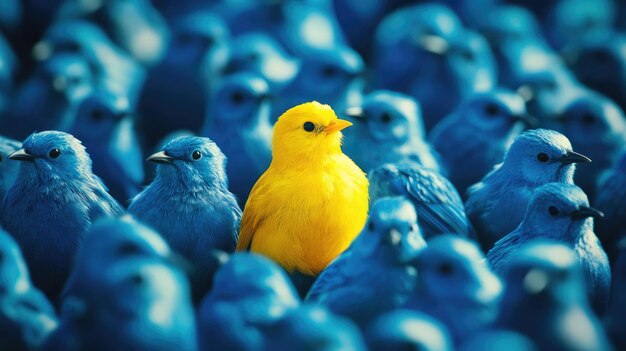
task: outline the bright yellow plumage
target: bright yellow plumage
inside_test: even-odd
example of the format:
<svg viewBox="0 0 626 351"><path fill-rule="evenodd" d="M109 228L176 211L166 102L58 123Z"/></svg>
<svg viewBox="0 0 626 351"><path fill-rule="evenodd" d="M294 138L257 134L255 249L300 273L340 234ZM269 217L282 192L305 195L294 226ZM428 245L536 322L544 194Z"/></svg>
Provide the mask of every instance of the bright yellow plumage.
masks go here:
<svg viewBox="0 0 626 351"><path fill-rule="evenodd" d="M335 258L348 247L361 230L366 221L368 209L368 181L363 171L341 151L341 130L351 124L338 118L328 105L310 102L292 108L284 113L275 124L272 148L273 159L271 164L252 189L243 213L237 250L250 250L270 257L289 271L297 271L310 275L317 275Z"/></svg>

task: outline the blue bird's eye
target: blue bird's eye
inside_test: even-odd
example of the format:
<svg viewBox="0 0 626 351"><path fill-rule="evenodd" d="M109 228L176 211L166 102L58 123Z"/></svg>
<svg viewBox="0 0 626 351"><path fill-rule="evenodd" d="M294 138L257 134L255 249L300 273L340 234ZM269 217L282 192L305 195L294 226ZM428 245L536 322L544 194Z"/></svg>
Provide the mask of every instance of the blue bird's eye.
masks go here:
<svg viewBox="0 0 626 351"><path fill-rule="evenodd" d="M537 154L537 160L540 162L544 163L548 162L549 158L550 157L546 154L544 153L541 153Z"/></svg>
<svg viewBox="0 0 626 351"><path fill-rule="evenodd" d="M452 264L445 262L443 263L441 263L437 268L438 271L443 275L447 276L452 274L454 270L454 268Z"/></svg>
<svg viewBox="0 0 626 351"><path fill-rule="evenodd" d="M91 118L95 121L99 121L102 120L103 116L103 115L102 111L98 110L93 110L91 114Z"/></svg>
<svg viewBox="0 0 626 351"><path fill-rule="evenodd" d="M233 103L238 104L242 103L245 99L245 97L243 93L240 92L236 92L231 95L231 99Z"/></svg>
<svg viewBox="0 0 626 351"><path fill-rule="evenodd" d="M199 160L202 156L201 152L197 150L194 150L192 154L192 158L195 160Z"/></svg>
<svg viewBox="0 0 626 351"><path fill-rule="evenodd" d="M368 230L372 232L373 230L374 232L375 227L374 229L374 225L373 221L370 221L368 225Z"/></svg>
<svg viewBox="0 0 626 351"><path fill-rule="evenodd" d="M55 159L59 157L61 153L59 149L55 148L51 149L49 152L50 159L51 158Z"/></svg>
<svg viewBox="0 0 626 351"><path fill-rule="evenodd" d="M592 113L587 113L582 116L582 122L585 124L589 125L594 123L595 119Z"/></svg>
<svg viewBox="0 0 626 351"><path fill-rule="evenodd" d="M308 132L313 132L315 129L315 125L311 122L305 122L303 126L303 129Z"/></svg>
<svg viewBox="0 0 626 351"><path fill-rule="evenodd" d="M389 123L392 119L391 115L388 113L384 113L381 117L382 122L385 123Z"/></svg>
<svg viewBox="0 0 626 351"><path fill-rule="evenodd" d="M550 206L548 209L549 214L552 216L558 216L560 212L555 206Z"/></svg>
<svg viewBox="0 0 626 351"><path fill-rule="evenodd" d="M494 104L488 104L485 108L485 112L488 117L493 117L498 115L498 107Z"/></svg>

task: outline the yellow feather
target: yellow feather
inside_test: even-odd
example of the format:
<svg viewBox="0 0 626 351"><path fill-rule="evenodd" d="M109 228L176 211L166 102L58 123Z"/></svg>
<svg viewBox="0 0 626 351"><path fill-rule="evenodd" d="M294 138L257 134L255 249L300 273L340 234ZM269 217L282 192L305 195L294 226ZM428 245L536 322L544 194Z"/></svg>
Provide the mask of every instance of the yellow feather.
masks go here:
<svg viewBox="0 0 626 351"><path fill-rule="evenodd" d="M310 275L317 275L335 258L348 247L364 226L368 210L368 181L363 171L341 151L341 129L348 124L337 118L333 110L327 105L311 102L294 107L283 114L275 124L273 140L273 159L271 164L252 189L243 213L237 250L248 250L268 256L289 271L297 271ZM303 126L307 121L315 125L315 131L306 131Z"/></svg>

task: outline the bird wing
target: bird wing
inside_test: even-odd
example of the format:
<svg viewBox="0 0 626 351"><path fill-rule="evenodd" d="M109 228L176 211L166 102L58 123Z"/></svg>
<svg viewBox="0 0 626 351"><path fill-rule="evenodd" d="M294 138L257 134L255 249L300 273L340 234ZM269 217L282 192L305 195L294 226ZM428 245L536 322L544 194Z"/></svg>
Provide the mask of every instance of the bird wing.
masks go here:
<svg viewBox="0 0 626 351"><path fill-rule="evenodd" d="M107 191L107 189L97 176L95 180L100 185L93 188L93 191L96 197L96 201L92 201L92 205L89 209L89 216L92 223L101 217L117 217L123 215L125 212L124 208L114 199L111 196Z"/></svg>
<svg viewBox="0 0 626 351"><path fill-rule="evenodd" d="M497 274L501 274L513 256L511 253L519 246L522 240L522 235L516 230L495 243L494 247L487 253L487 259L492 270Z"/></svg>
<svg viewBox="0 0 626 351"><path fill-rule="evenodd" d="M266 171L259 179L254 186L251 191L245 206L241 220L239 233L239 237L237 243L236 251L244 251L249 250L255 231L265 219L267 211L264 209L268 206L262 202L269 190L269 184L267 181L269 171Z"/></svg>
<svg viewBox="0 0 626 351"><path fill-rule="evenodd" d="M128 130L122 130L117 133L109 146L109 153L122 173L135 184L140 184L144 181L143 158L140 146L136 139L133 135L134 131ZM135 128L132 125L125 128Z"/></svg>
<svg viewBox="0 0 626 351"><path fill-rule="evenodd" d="M345 286L348 279L348 276L344 273L346 263L348 263L352 254L350 251L346 251L336 259L320 274L306 296L305 300L308 301L324 303L329 293L332 293Z"/></svg>

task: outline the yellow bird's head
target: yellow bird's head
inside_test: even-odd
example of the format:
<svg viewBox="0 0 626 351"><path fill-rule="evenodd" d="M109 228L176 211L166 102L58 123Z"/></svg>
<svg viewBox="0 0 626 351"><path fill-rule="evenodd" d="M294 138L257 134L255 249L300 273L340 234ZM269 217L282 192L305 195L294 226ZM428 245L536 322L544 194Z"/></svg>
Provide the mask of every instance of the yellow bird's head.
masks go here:
<svg viewBox="0 0 626 351"><path fill-rule="evenodd" d="M296 106L288 110L280 116L274 127L274 131L272 148L274 160L301 162L305 159L309 161L322 158L329 154L336 153L341 153L341 145L342 135L341 130L352 125L352 123L338 118L330 106L313 101Z"/></svg>

